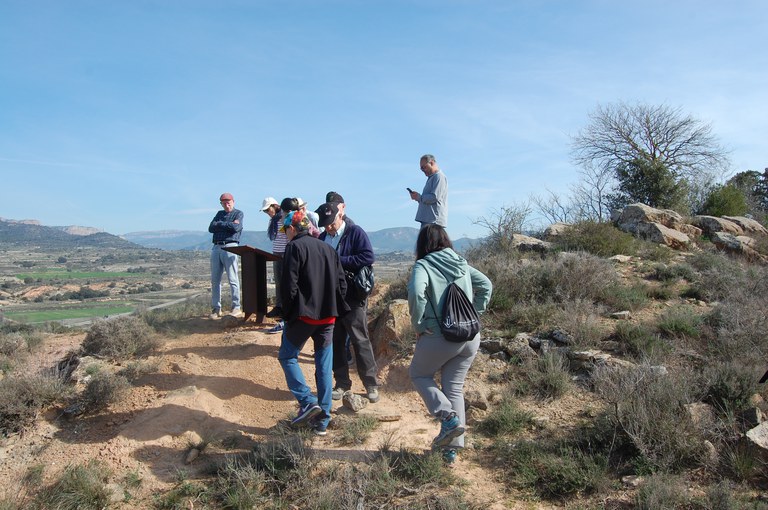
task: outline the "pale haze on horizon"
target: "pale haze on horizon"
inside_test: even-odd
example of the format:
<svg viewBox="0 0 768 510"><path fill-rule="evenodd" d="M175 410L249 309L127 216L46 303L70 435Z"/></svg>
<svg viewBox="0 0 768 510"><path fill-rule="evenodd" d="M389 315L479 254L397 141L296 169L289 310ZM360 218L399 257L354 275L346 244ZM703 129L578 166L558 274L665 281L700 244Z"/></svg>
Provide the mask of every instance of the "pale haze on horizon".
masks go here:
<svg viewBox="0 0 768 510"><path fill-rule="evenodd" d="M485 232L474 220L548 190L564 195L578 179L578 169L570 159L570 138L586 126L596 106L622 102L672 106L708 124L730 154L730 173L767 168L768 114L768 2L762 1L469 1L327 0L264 1L226 0L102 1L0 0L0 218L40 220L43 224L93 226L114 234L158 230L205 230L218 208L219 193L231 192L244 215L245 230L266 230L267 216L259 211L263 197L300 196L316 209L330 189L344 195L349 216L368 231L405 226L415 227L416 203L409 199L406 186L420 192L426 179L419 169L419 156L432 153L449 179L449 232L452 238L483 236Z"/></svg>

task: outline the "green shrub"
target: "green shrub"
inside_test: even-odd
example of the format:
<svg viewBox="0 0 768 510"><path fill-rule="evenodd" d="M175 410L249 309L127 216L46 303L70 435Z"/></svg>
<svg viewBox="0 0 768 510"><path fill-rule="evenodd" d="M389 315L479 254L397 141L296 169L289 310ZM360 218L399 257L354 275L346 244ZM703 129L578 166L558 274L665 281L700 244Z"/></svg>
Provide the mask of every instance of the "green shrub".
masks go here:
<svg viewBox="0 0 768 510"><path fill-rule="evenodd" d="M111 494L107 485L110 474L110 470L100 462L93 460L84 465L71 465L66 468L58 480L50 486L43 490L36 500L44 508L54 508L62 510L100 510L109 507Z"/></svg>
<svg viewBox="0 0 768 510"><path fill-rule="evenodd" d="M615 283L610 286L605 288L599 297L600 301L613 311L622 311L627 310L634 311L639 309L646 305L648 300L648 287L644 284L637 284L629 286L619 283Z"/></svg>
<svg viewBox="0 0 768 510"><path fill-rule="evenodd" d="M47 406L62 399L67 395L68 389L58 377L39 375L31 376L11 376L0 380L0 434L5 435L22 431L32 423L40 411Z"/></svg>
<svg viewBox="0 0 768 510"><path fill-rule="evenodd" d="M697 380L693 375L682 370L667 374L651 366L641 365L633 369L622 369L602 368L594 371L593 378L596 392L611 405L607 416L638 452L638 465L647 466L647 470L674 470L697 465L702 455L703 438L685 409L685 405L700 401L701 391Z"/></svg>
<svg viewBox="0 0 768 510"><path fill-rule="evenodd" d="M614 335L615 340L621 343L624 350L637 359L641 359L658 360L671 351L671 345L655 332L654 329L646 324L635 324L625 321L617 322Z"/></svg>
<svg viewBox="0 0 768 510"><path fill-rule="evenodd" d="M668 282L672 282L680 280L694 281L697 277L696 272L692 266L688 264L655 264L653 267L653 272L652 277L661 281Z"/></svg>
<svg viewBox="0 0 768 510"><path fill-rule="evenodd" d="M416 453L401 447L398 451L390 452L382 452L386 459L394 477L403 482L422 485L433 483L443 486L448 485L452 482L452 477L445 466L439 451L432 451L426 454Z"/></svg>
<svg viewBox="0 0 768 510"><path fill-rule="evenodd" d="M600 257L610 257L618 254L631 255L635 254L638 248L639 241L629 233L623 232L610 223L585 221L572 225L554 240L555 247L564 251L584 251Z"/></svg>
<svg viewBox="0 0 768 510"><path fill-rule="evenodd" d="M100 371L91 377L90 381L87 384L82 397L86 411L93 412L99 411L118 401L125 395L131 385L126 378L122 376L103 371Z"/></svg>
<svg viewBox="0 0 768 510"><path fill-rule="evenodd" d="M704 318L690 307L678 307L667 310L660 318L657 327L660 332L670 337L683 338L699 338L702 333L702 327L704 323Z"/></svg>
<svg viewBox="0 0 768 510"><path fill-rule="evenodd" d="M477 430L482 433L492 437L497 436L512 435L522 430L532 423L532 414L519 408L511 399L505 399L499 406L492 410L486 418L477 425Z"/></svg>
<svg viewBox="0 0 768 510"><path fill-rule="evenodd" d="M698 213L702 215L719 216L742 216L749 210L744 193L737 187L730 185L724 185L722 186L716 186L707 196Z"/></svg>
<svg viewBox="0 0 768 510"><path fill-rule="evenodd" d="M336 438L337 442L342 445L354 445L364 443L375 429L379 426L379 421L375 416L368 414L358 414L351 420L345 422Z"/></svg>
<svg viewBox="0 0 768 510"><path fill-rule="evenodd" d="M100 356L115 360L120 360L136 356L144 356L159 347L160 343L156 335L148 325L141 318L134 316L122 316L107 320L99 320L93 323L82 344L82 349L86 354Z"/></svg>
<svg viewBox="0 0 768 510"><path fill-rule="evenodd" d="M569 333L575 346L593 346L608 335L609 331L602 321L602 316L605 312L604 307L584 299L561 303L556 310L550 312L549 317L544 317L549 329L561 329Z"/></svg>
<svg viewBox="0 0 768 510"><path fill-rule="evenodd" d="M545 441L523 441L518 443L498 442L494 449L507 481L515 487L533 489L539 496L550 499L560 499L581 494L588 494L607 486L607 470L604 457L591 455L565 443L550 444Z"/></svg>
<svg viewBox="0 0 768 510"><path fill-rule="evenodd" d="M687 507L688 499L686 496L687 491L684 483L679 477L666 474L657 474L649 477L639 488L636 494L635 501L636 508L639 510L672 510Z"/></svg>
<svg viewBox="0 0 768 510"><path fill-rule="evenodd" d="M740 412L749 406L749 399L757 390L757 378L753 370L726 362L717 362L708 367L704 376L707 386L705 400L721 412Z"/></svg>
<svg viewBox="0 0 768 510"><path fill-rule="evenodd" d="M514 390L517 394L526 395L532 395L540 399L554 399L562 397L571 387L568 359L558 352L549 352L535 360L524 363L513 383Z"/></svg>

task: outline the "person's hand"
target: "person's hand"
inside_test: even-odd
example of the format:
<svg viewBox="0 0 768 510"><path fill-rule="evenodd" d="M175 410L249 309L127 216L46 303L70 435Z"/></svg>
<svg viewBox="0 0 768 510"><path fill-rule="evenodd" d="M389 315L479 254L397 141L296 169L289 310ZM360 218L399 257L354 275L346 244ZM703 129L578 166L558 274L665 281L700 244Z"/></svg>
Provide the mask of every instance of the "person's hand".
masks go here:
<svg viewBox="0 0 768 510"><path fill-rule="evenodd" d="M419 193L414 191L411 191L410 194L411 199L418 202L419 200L420 202L420 197L421 197Z"/></svg>
<svg viewBox="0 0 768 510"><path fill-rule="evenodd" d="M240 223L239 220L237 220L237 219L233 221L233 223L238 224Z"/></svg>

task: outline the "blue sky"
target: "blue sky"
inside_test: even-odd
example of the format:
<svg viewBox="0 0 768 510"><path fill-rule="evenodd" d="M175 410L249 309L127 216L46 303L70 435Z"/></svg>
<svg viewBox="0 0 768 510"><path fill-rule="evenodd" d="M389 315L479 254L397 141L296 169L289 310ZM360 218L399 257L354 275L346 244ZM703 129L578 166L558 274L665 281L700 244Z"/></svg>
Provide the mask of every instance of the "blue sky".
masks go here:
<svg viewBox="0 0 768 510"><path fill-rule="evenodd" d="M46 225L87 225L116 234L146 230L206 230L224 190L233 193L248 230L265 230L267 217L258 211L263 197L301 196L316 208L330 189L345 196L349 215L368 230L414 225L415 207L404 188L422 189L425 178L418 168L420 154L433 153L449 181L449 232L453 238L485 234L473 220L547 190L565 194L579 176L570 159L570 137L583 128L597 105L621 101L671 105L708 123L731 154L731 173L768 168L768 1L550 1L246 0L0 0L0 218L38 219Z"/></svg>

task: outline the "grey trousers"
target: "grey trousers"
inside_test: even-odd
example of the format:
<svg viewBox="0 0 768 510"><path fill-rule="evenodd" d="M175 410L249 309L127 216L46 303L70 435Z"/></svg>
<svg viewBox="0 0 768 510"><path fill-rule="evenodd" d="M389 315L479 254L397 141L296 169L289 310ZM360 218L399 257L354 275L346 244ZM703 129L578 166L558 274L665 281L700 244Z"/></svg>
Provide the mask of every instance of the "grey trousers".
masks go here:
<svg viewBox="0 0 768 510"><path fill-rule="evenodd" d="M333 338L333 370L336 387L349 390L352 386L346 352L346 340L348 335L353 347L358 375L366 388L379 386L377 378L378 369L369 336L367 324L367 299L362 305L350 304L351 310L336 321Z"/></svg>
<svg viewBox="0 0 768 510"><path fill-rule="evenodd" d="M454 411L463 427L466 423L464 396L464 384L466 376L479 348L480 342L480 333L472 341L461 343L448 342L439 332L435 334L423 334L418 340L409 370L410 378L430 413L437 417L442 417ZM450 447L464 447L464 434L451 441ZM434 377L441 370L440 388L437 384Z"/></svg>

